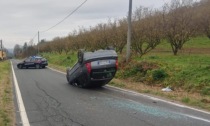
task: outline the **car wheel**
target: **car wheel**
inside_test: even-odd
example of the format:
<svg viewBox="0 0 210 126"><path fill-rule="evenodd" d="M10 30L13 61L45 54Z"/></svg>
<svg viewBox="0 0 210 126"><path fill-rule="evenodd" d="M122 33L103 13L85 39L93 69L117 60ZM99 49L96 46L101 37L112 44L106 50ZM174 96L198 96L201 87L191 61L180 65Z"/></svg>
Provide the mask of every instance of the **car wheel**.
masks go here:
<svg viewBox="0 0 210 126"><path fill-rule="evenodd" d="M84 50L80 49L78 52L78 62L81 64L83 61L84 54Z"/></svg>
<svg viewBox="0 0 210 126"><path fill-rule="evenodd" d="M69 79L69 72L70 68L67 68L66 72L67 74L66 73L66 78L69 84L72 85L73 85L74 82L71 82Z"/></svg>
<svg viewBox="0 0 210 126"><path fill-rule="evenodd" d="M38 69L40 68L40 65L38 64L36 64L35 68Z"/></svg>
<svg viewBox="0 0 210 126"><path fill-rule="evenodd" d="M42 66L43 70L46 66Z"/></svg>
<svg viewBox="0 0 210 126"><path fill-rule="evenodd" d="M68 83L71 84L68 78L68 74L66 77Z"/></svg>
<svg viewBox="0 0 210 126"><path fill-rule="evenodd" d="M21 69L22 69L22 65L18 65L18 68Z"/></svg>
<svg viewBox="0 0 210 126"><path fill-rule="evenodd" d="M68 84L72 85L72 81L71 83L68 77L68 75L66 75L66 77Z"/></svg>

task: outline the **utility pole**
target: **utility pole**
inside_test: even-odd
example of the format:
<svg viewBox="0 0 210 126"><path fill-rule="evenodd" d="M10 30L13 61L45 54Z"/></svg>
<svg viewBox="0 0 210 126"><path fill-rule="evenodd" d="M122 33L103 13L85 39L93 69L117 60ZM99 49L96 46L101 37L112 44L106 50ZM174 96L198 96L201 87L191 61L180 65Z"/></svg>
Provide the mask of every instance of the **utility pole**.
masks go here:
<svg viewBox="0 0 210 126"><path fill-rule="evenodd" d="M3 47L2 40L0 40L1 48L1 53L2 59L4 57L3 54Z"/></svg>
<svg viewBox="0 0 210 126"><path fill-rule="evenodd" d="M127 40L127 47L126 58L126 62L128 62L130 58L131 54L130 47L131 49L131 23L132 9L132 0L129 0L129 5L128 20L128 25Z"/></svg>
<svg viewBox="0 0 210 126"><path fill-rule="evenodd" d="M37 46L38 54L39 56L39 30L38 32L38 41Z"/></svg>

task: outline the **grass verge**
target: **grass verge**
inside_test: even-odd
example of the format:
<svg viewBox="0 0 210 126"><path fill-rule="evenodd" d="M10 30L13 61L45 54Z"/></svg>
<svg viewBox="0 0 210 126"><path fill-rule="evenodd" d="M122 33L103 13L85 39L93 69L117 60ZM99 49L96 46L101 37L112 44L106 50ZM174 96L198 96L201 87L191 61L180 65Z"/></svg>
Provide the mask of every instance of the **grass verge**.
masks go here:
<svg viewBox="0 0 210 126"><path fill-rule="evenodd" d="M9 126L14 125L14 107L12 93L12 87L10 79L10 65L9 61L1 61L0 64L0 126Z"/></svg>

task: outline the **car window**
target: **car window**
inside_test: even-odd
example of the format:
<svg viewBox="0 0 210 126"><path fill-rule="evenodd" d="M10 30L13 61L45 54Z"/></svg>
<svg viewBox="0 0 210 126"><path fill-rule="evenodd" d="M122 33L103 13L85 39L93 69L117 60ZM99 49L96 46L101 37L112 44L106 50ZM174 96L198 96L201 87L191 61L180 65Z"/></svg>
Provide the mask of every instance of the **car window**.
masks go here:
<svg viewBox="0 0 210 126"><path fill-rule="evenodd" d="M29 58L25 59L25 62L30 62L31 60L32 59Z"/></svg>
<svg viewBox="0 0 210 126"><path fill-rule="evenodd" d="M35 58L31 58L31 61L34 62L35 60Z"/></svg>
<svg viewBox="0 0 210 126"><path fill-rule="evenodd" d="M40 59L37 58L33 60L37 61Z"/></svg>

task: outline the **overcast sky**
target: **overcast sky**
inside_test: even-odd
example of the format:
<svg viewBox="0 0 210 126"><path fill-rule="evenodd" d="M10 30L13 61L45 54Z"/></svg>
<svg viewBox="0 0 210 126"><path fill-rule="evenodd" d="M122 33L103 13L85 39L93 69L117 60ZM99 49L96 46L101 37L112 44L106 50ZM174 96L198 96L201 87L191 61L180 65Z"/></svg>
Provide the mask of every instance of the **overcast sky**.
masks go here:
<svg viewBox="0 0 210 126"><path fill-rule="evenodd" d="M129 0L89 0L77 11L63 22L57 26L50 30L46 32L41 32L48 29L60 21L69 14L85 0L0 0L0 39L2 39L4 47L9 49L14 47L16 43L17 44L22 45L26 42L29 42L40 30L40 40L43 39L50 40L58 36L61 37L66 36L74 30L78 30L80 26L87 28L91 26L94 26L99 23L107 22L108 19L118 19L126 16L128 11L128 6ZM147 7L158 8L162 6L166 2L171 0L133 0L133 12L138 7L142 6ZM35 45L38 41L38 37L36 36L33 42Z"/></svg>

